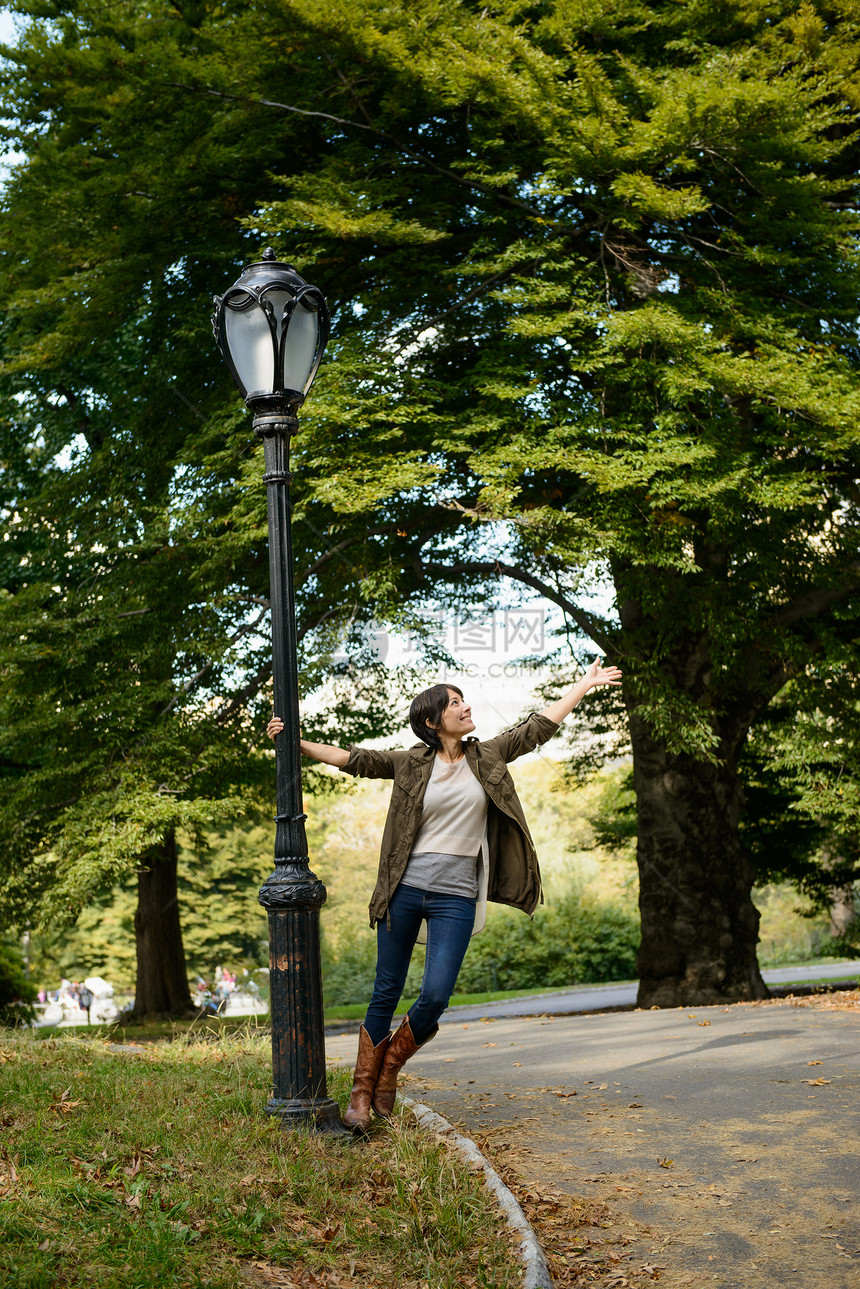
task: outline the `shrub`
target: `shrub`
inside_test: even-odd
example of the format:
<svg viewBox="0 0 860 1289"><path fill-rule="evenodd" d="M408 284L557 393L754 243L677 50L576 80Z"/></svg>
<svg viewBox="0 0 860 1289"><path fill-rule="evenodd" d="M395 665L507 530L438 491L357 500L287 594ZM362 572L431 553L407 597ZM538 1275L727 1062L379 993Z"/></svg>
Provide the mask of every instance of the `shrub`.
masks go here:
<svg viewBox="0 0 860 1289"><path fill-rule="evenodd" d="M571 893L540 909L533 921L517 911L493 908L486 930L471 941L457 984L457 992L484 992L544 987L562 988L581 983L594 983L635 978L635 959L639 941L639 920L623 909ZM363 934L352 939L323 940L323 976L326 1005L369 1002L375 977L376 935ZM423 972L423 949L417 947L410 965L403 996L405 1002L417 996Z"/></svg>
<svg viewBox="0 0 860 1289"><path fill-rule="evenodd" d="M362 928L362 932L349 939L344 936L335 940L323 935L322 946L322 967L325 1002L326 1006L369 1003L374 981L376 958L376 936Z"/></svg>
<svg viewBox="0 0 860 1289"><path fill-rule="evenodd" d="M37 991L26 977L23 959L18 946L7 940L0 940L0 1025L11 1026L30 1023L35 1017L35 1011L32 1005L36 1001Z"/></svg>
<svg viewBox="0 0 860 1289"><path fill-rule="evenodd" d="M623 909L570 894L539 910L534 920L528 920L519 913L507 910L492 919L484 933L473 940L459 978L458 990L465 992L543 987L562 988L580 983L594 983L633 978L636 973L635 957L639 942L638 920Z"/></svg>

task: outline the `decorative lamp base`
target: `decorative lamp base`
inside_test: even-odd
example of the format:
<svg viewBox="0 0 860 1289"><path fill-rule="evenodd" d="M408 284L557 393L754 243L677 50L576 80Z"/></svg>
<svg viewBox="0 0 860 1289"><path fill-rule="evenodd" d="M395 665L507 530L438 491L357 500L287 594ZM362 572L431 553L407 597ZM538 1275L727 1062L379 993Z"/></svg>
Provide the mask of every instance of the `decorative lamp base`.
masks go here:
<svg viewBox="0 0 860 1289"><path fill-rule="evenodd" d="M287 1130L306 1128L319 1132L353 1137L350 1129L343 1124L337 1103L332 1098L295 1098L288 1100L272 1097L265 1107L265 1113L280 1120L283 1128Z"/></svg>

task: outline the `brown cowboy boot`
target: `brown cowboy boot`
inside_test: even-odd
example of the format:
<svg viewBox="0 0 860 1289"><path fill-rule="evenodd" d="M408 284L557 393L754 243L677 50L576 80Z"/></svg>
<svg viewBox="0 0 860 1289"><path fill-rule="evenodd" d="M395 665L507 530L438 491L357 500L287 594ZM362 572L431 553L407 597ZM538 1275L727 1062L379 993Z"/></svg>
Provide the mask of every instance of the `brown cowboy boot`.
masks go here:
<svg viewBox="0 0 860 1289"><path fill-rule="evenodd" d="M389 1042L372 1097L373 1110L382 1117L390 1117L395 1103L397 1079L398 1073L407 1060L422 1046L433 1038L438 1031L437 1025L421 1044L417 1043L413 1035L408 1015Z"/></svg>
<svg viewBox="0 0 860 1289"><path fill-rule="evenodd" d="M367 1131L370 1124L370 1103L380 1070L391 1038L390 1034L374 1047L368 1032L362 1024L360 1029L357 1061L354 1074L354 1080L348 1107L343 1116L343 1123L352 1130L359 1132Z"/></svg>

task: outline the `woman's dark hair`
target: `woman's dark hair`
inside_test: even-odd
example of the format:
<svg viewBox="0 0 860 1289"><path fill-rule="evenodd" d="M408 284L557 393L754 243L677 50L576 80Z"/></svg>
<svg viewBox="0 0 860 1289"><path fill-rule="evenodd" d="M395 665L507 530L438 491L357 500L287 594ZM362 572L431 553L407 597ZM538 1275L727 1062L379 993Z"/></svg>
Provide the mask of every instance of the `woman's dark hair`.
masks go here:
<svg viewBox="0 0 860 1289"><path fill-rule="evenodd" d="M442 750L442 743L435 729L430 727L439 725L443 713L450 701L450 690L463 697L462 691L457 686L439 683L418 694L411 703L409 718L411 727L418 738L433 749Z"/></svg>

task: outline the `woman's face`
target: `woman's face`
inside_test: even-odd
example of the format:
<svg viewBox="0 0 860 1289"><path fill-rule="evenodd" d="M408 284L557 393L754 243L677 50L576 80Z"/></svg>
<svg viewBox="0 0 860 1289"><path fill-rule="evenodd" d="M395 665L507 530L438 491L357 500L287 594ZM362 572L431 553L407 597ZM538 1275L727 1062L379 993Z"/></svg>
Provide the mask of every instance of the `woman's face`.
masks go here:
<svg viewBox="0 0 860 1289"><path fill-rule="evenodd" d="M471 707L455 690L448 688L449 699L448 704L443 711L439 724L436 728L438 733L458 737L463 737L475 730L476 726L471 718Z"/></svg>

